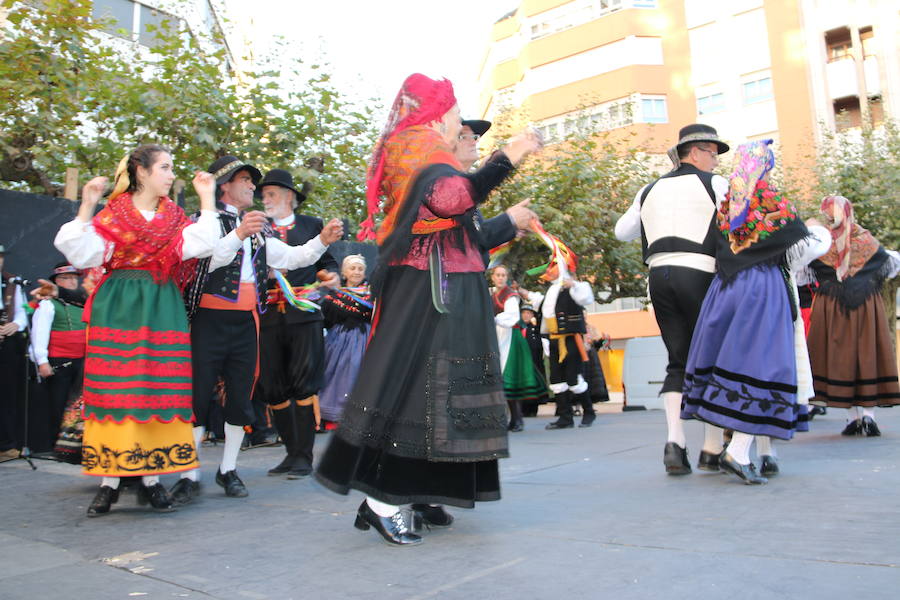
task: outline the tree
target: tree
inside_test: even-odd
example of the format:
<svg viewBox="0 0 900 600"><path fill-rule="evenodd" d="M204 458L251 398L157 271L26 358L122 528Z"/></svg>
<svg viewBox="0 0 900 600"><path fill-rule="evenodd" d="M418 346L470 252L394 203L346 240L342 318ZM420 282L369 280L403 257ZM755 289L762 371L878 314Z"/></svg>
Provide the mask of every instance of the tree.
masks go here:
<svg viewBox="0 0 900 600"><path fill-rule="evenodd" d="M654 178L640 149L632 144L615 143L610 132L585 131L572 134L562 142L548 147L541 156L529 159L517 169L516 176L496 190L485 207L485 214L497 213L525 199L530 199L546 230L560 238L579 255L579 276L591 281L596 291L609 291L607 302L621 297L643 297L646 293L646 271L638 244L618 242L613 235L616 219L628 209L640 187ZM525 289L534 286L536 281L523 280L524 270L546 263L549 251L533 235L514 242L504 262ZM517 115L506 114L500 116L495 124L497 140L508 137L514 123L520 120Z"/></svg>

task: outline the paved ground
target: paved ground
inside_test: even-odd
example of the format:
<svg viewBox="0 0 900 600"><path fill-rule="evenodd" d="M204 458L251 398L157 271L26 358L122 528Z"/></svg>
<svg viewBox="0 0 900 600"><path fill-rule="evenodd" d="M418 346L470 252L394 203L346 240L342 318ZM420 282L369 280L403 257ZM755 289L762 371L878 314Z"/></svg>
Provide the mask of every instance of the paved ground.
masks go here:
<svg viewBox="0 0 900 600"><path fill-rule="evenodd" d="M0 599L104 599L135 598L296 599L555 598L675 599L832 598L900 598L900 409L878 411L883 438L842 439L843 415L834 410L813 422L813 431L780 446L782 474L763 487L742 486L734 476L700 473L678 478L664 476L661 463L664 416L659 410L602 415L593 428L544 432L549 416L526 420L527 431L512 436L512 458L502 462L503 501L454 512L458 520L452 529L428 533L425 544L411 548L389 548L373 532L357 532L351 525L361 496L334 496L310 480L290 481L266 476L266 469L277 462L281 449L255 449L241 454L239 471L250 489L249 499L229 499L208 482L202 500L173 514L151 514L136 507L132 494L124 497L109 516L93 520L83 516L96 487L73 466L42 461L33 473L23 461L0 464ZM204 481L211 482L218 449L204 447ZM695 461L702 433L699 424L689 424L689 449Z"/></svg>

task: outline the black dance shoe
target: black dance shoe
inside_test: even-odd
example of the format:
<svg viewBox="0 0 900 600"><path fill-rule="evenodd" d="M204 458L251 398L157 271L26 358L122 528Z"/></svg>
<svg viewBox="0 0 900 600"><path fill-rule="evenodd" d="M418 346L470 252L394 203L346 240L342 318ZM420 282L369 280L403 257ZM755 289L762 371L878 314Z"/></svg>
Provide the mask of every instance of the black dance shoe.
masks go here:
<svg viewBox="0 0 900 600"><path fill-rule="evenodd" d="M849 422L841 433L841 435L848 436L855 436L863 434L862 429L862 420L859 418Z"/></svg>
<svg viewBox="0 0 900 600"><path fill-rule="evenodd" d="M826 408L821 406L816 405L812 405L809 409L808 414L808 420L811 421L813 420L815 416L828 414Z"/></svg>
<svg viewBox="0 0 900 600"><path fill-rule="evenodd" d="M759 485L767 483L768 479L759 475L756 470L755 466L752 462L747 465L740 465L726 450L720 457L719 462L721 470L732 473L739 477L746 485Z"/></svg>
<svg viewBox="0 0 900 600"><path fill-rule="evenodd" d="M517 422L515 423L511 423L509 426L508 431L511 432L522 432L524 429L524 424L521 422Z"/></svg>
<svg viewBox="0 0 900 600"><path fill-rule="evenodd" d="M169 491L172 502L177 506L189 504L200 494L200 483L182 476L173 486Z"/></svg>
<svg viewBox="0 0 900 600"><path fill-rule="evenodd" d="M760 474L765 477L772 477L779 474L779 467L776 458L770 455L763 455L761 458Z"/></svg>
<svg viewBox="0 0 900 600"><path fill-rule="evenodd" d="M217 470L215 480L217 484L224 488L227 497L244 497L248 496L248 491L241 479L237 475L236 470L231 470L224 474Z"/></svg>
<svg viewBox="0 0 900 600"><path fill-rule="evenodd" d="M574 422L565 422L558 420L545 425L545 429L548 430L565 429L570 428L574 428Z"/></svg>
<svg viewBox="0 0 900 600"><path fill-rule="evenodd" d="M103 485L99 490L92 501L87 510L87 517L94 517L100 516L109 512L112 504L117 503L119 496L119 491L108 486Z"/></svg>
<svg viewBox="0 0 900 600"><path fill-rule="evenodd" d="M142 482L137 489L137 496L138 504L143 506L149 503L153 509L159 512L171 512L175 510L172 501L163 485L159 483L149 486L145 486Z"/></svg>
<svg viewBox="0 0 900 600"><path fill-rule="evenodd" d="M720 467L719 463L720 453L709 452L705 450L701 450L698 461L697 468L701 470L712 472L720 472Z"/></svg>
<svg viewBox="0 0 900 600"><path fill-rule="evenodd" d="M312 474L313 469L308 459L303 456L295 456L290 469L287 474L287 479L295 480L308 477Z"/></svg>
<svg viewBox="0 0 900 600"><path fill-rule="evenodd" d="M864 416L861 421L860 434L869 437L876 437L881 436L880 430L872 417Z"/></svg>
<svg viewBox="0 0 900 600"><path fill-rule="evenodd" d="M423 541L422 537L410 531L401 510L389 517L381 517L374 512L364 499L359 508L354 525L357 529L365 531L372 527L381 535L385 542L391 545L414 545L419 544Z"/></svg>
<svg viewBox="0 0 900 600"><path fill-rule="evenodd" d="M686 449L679 446L674 442L669 442L665 445L664 452L664 463L667 474L672 475L684 475L692 473L687 454Z"/></svg>
<svg viewBox="0 0 900 600"><path fill-rule="evenodd" d="M430 528L443 528L450 527L454 520L453 516L446 511L443 506L432 506L428 504L412 504L411 508L413 512L413 531L420 531L425 527Z"/></svg>
<svg viewBox="0 0 900 600"><path fill-rule="evenodd" d="M288 454L283 459L279 464L272 468L268 470L268 475L271 476L283 475L291 471L294 458Z"/></svg>
<svg viewBox="0 0 900 600"><path fill-rule="evenodd" d="M591 427L593 423L596 419L596 413L585 413L579 426L580 428L584 428Z"/></svg>

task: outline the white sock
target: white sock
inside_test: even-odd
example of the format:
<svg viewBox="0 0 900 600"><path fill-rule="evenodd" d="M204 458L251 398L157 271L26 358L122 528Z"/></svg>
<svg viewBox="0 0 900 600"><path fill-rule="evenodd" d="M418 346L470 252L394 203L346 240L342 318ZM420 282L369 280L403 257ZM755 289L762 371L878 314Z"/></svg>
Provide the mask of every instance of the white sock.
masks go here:
<svg viewBox="0 0 900 600"><path fill-rule="evenodd" d="M205 427L201 426L195 426L192 430L195 447L198 458L203 437L205 433ZM181 478L185 478L191 481L198 482L200 479L200 469L198 467L181 473Z"/></svg>
<svg viewBox="0 0 900 600"><path fill-rule="evenodd" d="M150 487L159 483L159 477L152 475L150 476L142 476L142 484L146 487Z"/></svg>
<svg viewBox="0 0 900 600"><path fill-rule="evenodd" d="M105 486L109 487L113 489L118 489L120 482L120 478L116 477L103 477L101 481L101 486Z"/></svg>
<svg viewBox="0 0 900 600"><path fill-rule="evenodd" d="M858 410L856 406L852 406L847 409L848 411L847 421L849 422L857 420L859 417Z"/></svg>
<svg viewBox="0 0 900 600"><path fill-rule="evenodd" d="M765 456L778 457L773 443L771 437L767 436L756 436L757 450L757 455L761 457Z"/></svg>
<svg viewBox="0 0 900 600"><path fill-rule="evenodd" d="M187 479L194 482L200 482L200 468L195 468L181 473L181 478Z"/></svg>
<svg viewBox="0 0 900 600"><path fill-rule="evenodd" d="M723 435L724 432L722 428L706 423L704 425L704 439L703 450L710 453L719 454L722 452L724 446Z"/></svg>
<svg viewBox="0 0 900 600"><path fill-rule="evenodd" d="M665 409L668 433L668 442L674 442L682 448L686 447L686 440L683 423L680 417L682 394L678 392L667 392L662 395Z"/></svg>
<svg viewBox="0 0 900 600"><path fill-rule="evenodd" d="M389 517L399 512L400 508L399 506L387 504L379 501L371 497L367 497L366 502L372 511L380 517Z"/></svg>
<svg viewBox="0 0 900 600"><path fill-rule="evenodd" d="M862 407L862 414L864 417L868 417L874 420L875 408L873 407Z"/></svg>
<svg viewBox="0 0 900 600"><path fill-rule="evenodd" d="M237 459L244 436L244 431L243 426L226 423L224 427L225 433L225 442L223 452L222 461L220 465L220 472L223 474L236 469L236 465Z"/></svg>
<svg viewBox="0 0 900 600"><path fill-rule="evenodd" d="M752 435L735 431L732 437L732 441L729 443L727 453L737 462L742 465L748 465L750 462L749 454L751 446L753 442L754 436Z"/></svg>

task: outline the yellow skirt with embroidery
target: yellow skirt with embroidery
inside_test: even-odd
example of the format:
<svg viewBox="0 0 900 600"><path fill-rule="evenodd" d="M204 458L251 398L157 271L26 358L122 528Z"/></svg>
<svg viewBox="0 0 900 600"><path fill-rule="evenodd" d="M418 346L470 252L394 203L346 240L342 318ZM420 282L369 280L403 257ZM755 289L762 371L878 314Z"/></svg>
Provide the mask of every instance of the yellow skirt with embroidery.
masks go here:
<svg viewBox="0 0 900 600"><path fill-rule="evenodd" d="M199 463L193 440L192 424L176 419L168 423L153 420L142 423L127 419L121 422L106 421L100 422L89 419L85 421L82 455L82 464L87 475L117 477L156 475L184 471L198 467Z"/></svg>

